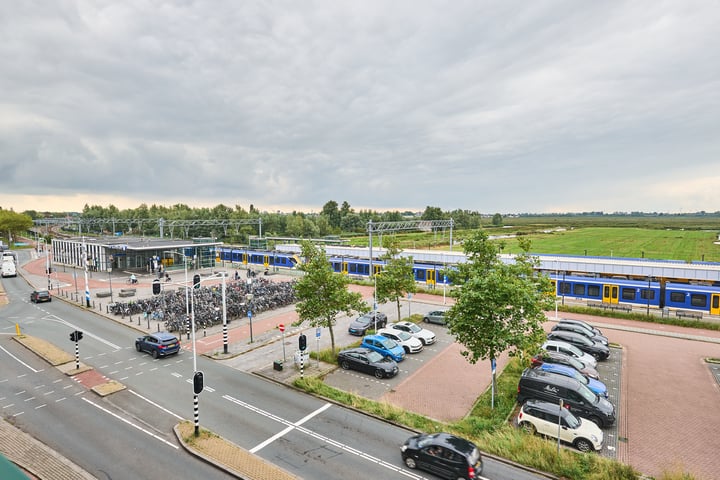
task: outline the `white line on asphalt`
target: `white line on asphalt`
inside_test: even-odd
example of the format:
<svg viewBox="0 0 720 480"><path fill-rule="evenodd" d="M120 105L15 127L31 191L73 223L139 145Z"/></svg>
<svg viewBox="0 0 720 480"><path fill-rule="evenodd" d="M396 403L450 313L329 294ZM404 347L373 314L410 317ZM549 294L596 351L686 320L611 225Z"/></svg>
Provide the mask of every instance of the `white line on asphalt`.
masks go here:
<svg viewBox="0 0 720 480"><path fill-rule="evenodd" d="M22 365L26 367L35 373L38 373L39 371L30 366L12 354L4 348L0 347L2 350L15 360Z"/></svg>
<svg viewBox="0 0 720 480"><path fill-rule="evenodd" d="M327 403L315 411L309 414L305 417L291 426L288 427L282 431L266 440L250 450L251 453L255 453L266 446L271 443L275 440L283 436L294 428L299 426L320 413L321 413L331 406L331 403Z"/></svg>
<svg viewBox="0 0 720 480"><path fill-rule="evenodd" d="M222 398L244 407L250 410L287 426L288 427L281 432L283 435L294 429L334 446L340 449L358 456L373 463L395 472L399 473L407 477L418 480L426 477L424 477L391 464L381 459L372 456L349 446L341 443L301 426L299 422L304 422L316 415L330 406L332 404L326 404L322 407L297 423L293 423L278 416L235 398L225 394ZM252 453L263 447L266 441L249 451Z"/></svg>
<svg viewBox="0 0 720 480"><path fill-rule="evenodd" d="M180 420L184 420L184 418L163 407L149 399L132 390L128 390L130 393L158 408Z"/></svg>
<svg viewBox="0 0 720 480"><path fill-rule="evenodd" d="M177 450L179 446L173 444L153 433L145 429L140 426L129 421L130 420L125 419L103 407L83 397L82 400L123 422L156 439L160 441Z"/></svg>

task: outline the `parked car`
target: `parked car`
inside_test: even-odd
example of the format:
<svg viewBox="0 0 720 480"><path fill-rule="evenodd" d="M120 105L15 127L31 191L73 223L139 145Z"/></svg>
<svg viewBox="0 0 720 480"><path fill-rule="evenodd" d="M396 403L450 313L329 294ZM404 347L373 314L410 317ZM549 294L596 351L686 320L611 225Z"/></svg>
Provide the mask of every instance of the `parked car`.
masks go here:
<svg viewBox="0 0 720 480"><path fill-rule="evenodd" d="M591 331L596 335L603 335L601 331L596 327L595 327L587 322L580 320L562 318L559 320L563 323L570 323L582 326Z"/></svg>
<svg viewBox="0 0 720 480"><path fill-rule="evenodd" d="M616 419L614 406L610 402L596 394L576 379L543 371L535 368L528 368L523 371L518 384L517 402L521 404L530 399L535 399L557 404L562 400L564 406L577 416L589 419L601 427L606 427L614 424Z"/></svg>
<svg viewBox="0 0 720 480"><path fill-rule="evenodd" d="M158 332L136 338L135 347L138 352L148 352L155 358L162 356L167 356L173 354L177 354L180 350L180 340L169 332Z"/></svg>
<svg viewBox="0 0 720 480"><path fill-rule="evenodd" d="M608 346L593 341L582 335L573 332L556 330L548 333L546 337L550 340L560 340L571 344L594 357L598 360L604 360L608 358L610 353Z"/></svg>
<svg viewBox="0 0 720 480"><path fill-rule="evenodd" d="M384 356L376 351L365 348L354 348L341 351L338 354L338 364L344 369L351 369L372 374L377 378L388 378L397 375L399 370L396 362L390 358Z"/></svg>
<svg viewBox="0 0 720 480"><path fill-rule="evenodd" d="M538 368L548 372L566 376L572 378L574 378L585 385L596 394L601 396L604 398L608 398L607 386L601 381L589 378L584 375L575 369L567 366L553 363L543 363L533 368Z"/></svg>
<svg viewBox="0 0 720 480"><path fill-rule="evenodd" d="M442 325L446 325L445 315L447 311L436 310L428 312L424 315L423 320L426 323L432 323Z"/></svg>
<svg viewBox="0 0 720 480"><path fill-rule="evenodd" d="M560 352L572 356L580 361L584 364L593 368L597 368L597 360L591 355L564 341L547 340L541 347L542 350Z"/></svg>
<svg viewBox="0 0 720 480"><path fill-rule="evenodd" d="M448 433L437 433L433 434L421 434L410 437L401 448L401 453L403 461L408 468L413 469L417 468L428 471L445 479L476 479L482 474L483 466L481 455L475 444L468 440Z"/></svg>
<svg viewBox="0 0 720 480"><path fill-rule="evenodd" d="M560 321L552 327L552 331L568 331L576 333L582 335L591 340L595 342L601 343L603 345L608 346L609 343L607 337L600 335L594 334L593 331L589 330L583 326L572 323L567 323L563 321Z"/></svg>
<svg viewBox="0 0 720 480"><path fill-rule="evenodd" d="M530 399L523 404L518 415L518 426L531 434L537 433L544 436L557 439L559 432L561 442L571 445L583 452L601 451L604 436L602 431L594 422L574 416L567 408L561 408L558 404Z"/></svg>
<svg viewBox="0 0 720 480"><path fill-rule="evenodd" d="M436 335L432 331L423 328L413 322L407 321L403 321L395 323L388 324L388 328L399 330L406 332L418 339L425 345L430 345L435 343L436 339Z"/></svg>
<svg viewBox="0 0 720 480"><path fill-rule="evenodd" d="M559 352L544 350L531 359L532 365L535 366L546 362L569 366L590 378L598 380L599 376L597 370L589 366L572 356Z"/></svg>
<svg viewBox="0 0 720 480"><path fill-rule="evenodd" d="M30 300L32 303L51 302L52 298L48 290L34 290L30 295Z"/></svg>
<svg viewBox="0 0 720 480"><path fill-rule="evenodd" d="M379 329L377 333L393 340L401 346L402 346L406 354L417 353L423 350L423 346L422 342L408 333L400 330L389 328Z"/></svg>
<svg viewBox="0 0 720 480"><path fill-rule="evenodd" d="M404 349L393 340L383 336L375 334L364 336L360 346L366 348L373 350L385 356L387 356L398 362L402 361L404 359L405 353Z"/></svg>
<svg viewBox="0 0 720 480"><path fill-rule="evenodd" d="M361 336L366 335L368 330L373 330L383 328L387 325L387 316L381 312L371 312L364 314L351 322L348 329L348 333L352 335Z"/></svg>

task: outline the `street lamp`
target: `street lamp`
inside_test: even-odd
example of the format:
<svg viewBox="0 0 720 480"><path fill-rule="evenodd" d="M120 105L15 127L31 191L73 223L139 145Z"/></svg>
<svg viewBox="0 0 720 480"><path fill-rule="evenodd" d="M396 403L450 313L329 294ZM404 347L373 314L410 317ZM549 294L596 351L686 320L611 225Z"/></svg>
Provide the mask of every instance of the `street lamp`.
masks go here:
<svg viewBox="0 0 720 480"><path fill-rule="evenodd" d="M224 354L228 354L228 339L227 318L226 295L226 281L225 279L226 275L226 271L221 272L222 276L222 298L223 320L223 350Z"/></svg>
<svg viewBox="0 0 720 480"><path fill-rule="evenodd" d="M45 253L46 259L46 267L47 277L48 287L48 291L51 291L51 284L50 269L49 256L49 252L47 244L45 239L43 239Z"/></svg>

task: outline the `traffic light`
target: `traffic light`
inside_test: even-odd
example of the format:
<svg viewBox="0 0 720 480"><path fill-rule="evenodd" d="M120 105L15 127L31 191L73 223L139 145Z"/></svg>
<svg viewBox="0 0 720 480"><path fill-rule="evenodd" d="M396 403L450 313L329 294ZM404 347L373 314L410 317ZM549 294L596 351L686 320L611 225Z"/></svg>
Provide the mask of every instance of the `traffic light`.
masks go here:
<svg viewBox="0 0 720 480"><path fill-rule="evenodd" d="M72 342L76 342L77 340L76 335L76 331L74 331L70 333L70 339Z"/></svg>
<svg viewBox="0 0 720 480"><path fill-rule="evenodd" d="M299 339L298 337L299 343L299 348L301 351L305 351L307 347L307 344L306 337L304 334L300 334Z"/></svg>
<svg viewBox="0 0 720 480"><path fill-rule="evenodd" d="M195 373L193 379L193 385L194 393L197 394L201 393L203 390L203 373L199 371Z"/></svg>
<svg viewBox="0 0 720 480"><path fill-rule="evenodd" d="M152 289L153 294L156 295L160 294L161 290L161 285L159 280L157 279L156 278L153 282Z"/></svg>
<svg viewBox="0 0 720 480"><path fill-rule="evenodd" d="M83 332L81 331L76 331L76 340L79 341L83 338Z"/></svg>
<svg viewBox="0 0 720 480"><path fill-rule="evenodd" d="M197 274L193 276L193 285L195 289L199 289L200 287L200 285L201 279L199 274Z"/></svg>

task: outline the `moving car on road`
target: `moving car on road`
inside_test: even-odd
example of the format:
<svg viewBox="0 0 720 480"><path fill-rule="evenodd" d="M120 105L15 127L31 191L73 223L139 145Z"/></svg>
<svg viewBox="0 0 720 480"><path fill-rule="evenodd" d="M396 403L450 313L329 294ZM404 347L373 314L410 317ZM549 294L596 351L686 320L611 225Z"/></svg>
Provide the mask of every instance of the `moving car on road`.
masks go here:
<svg viewBox="0 0 720 480"><path fill-rule="evenodd" d="M30 295L30 300L32 303L51 302L52 298L48 290L34 290Z"/></svg>
<svg viewBox="0 0 720 480"><path fill-rule="evenodd" d="M372 374L377 378L389 378L397 375L399 370L396 362L390 358L383 355L375 351L365 348L355 348L344 350L339 352L338 357L338 363L344 370L351 369Z"/></svg>
<svg viewBox="0 0 720 480"><path fill-rule="evenodd" d="M522 405L517 419L519 427L532 434L537 433L544 436L557 439L559 432L561 441L574 447L583 452L601 451L604 436L602 431L595 423L585 419L576 417L567 408L562 408L557 404L536 400L528 400Z"/></svg>
<svg viewBox="0 0 720 480"><path fill-rule="evenodd" d="M148 352L155 358L162 356L167 356L173 354L177 354L180 350L180 340L169 332L158 332L137 338L135 342L135 347L138 352Z"/></svg>
<svg viewBox="0 0 720 480"><path fill-rule="evenodd" d="M483 464L480 453L475 444L467 440L448 433L437 433L433 434L421 434L410 437L401 448L402 459L407 467L413 469L417 468L428 471L442 478L455 480L460 479L470 480L479 478L482 472Z"/></svg>

